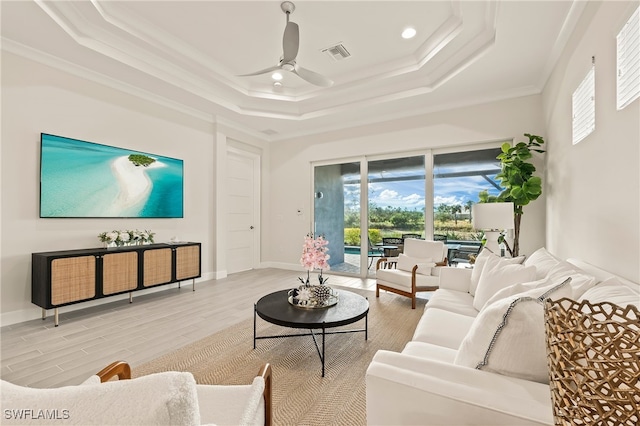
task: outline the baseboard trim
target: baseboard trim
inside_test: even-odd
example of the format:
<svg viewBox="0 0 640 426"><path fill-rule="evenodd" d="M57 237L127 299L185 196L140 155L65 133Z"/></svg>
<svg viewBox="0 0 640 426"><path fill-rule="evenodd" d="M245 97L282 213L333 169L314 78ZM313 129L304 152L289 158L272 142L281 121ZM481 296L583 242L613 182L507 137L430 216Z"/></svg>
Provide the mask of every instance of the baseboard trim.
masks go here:
<svg viewBox="0 0 640 426"><path fill-rule="evenodd" d="M40 307L34 305L28 308L4 313L0 314L0 326L7 326L33 320L42 318L42 312ZM130 298L128 293L121 294L61 307L59 309L60 314L87 308ZM154 293L165 290L178 288L178 282L133 292L133 297ZM207 273L196 280L196 290L198 283L208 281L215 279L216 273ZM191 280L186 280L179 283L183 287L191 285ZM53 316L53 309L47 311L47 317Z"/></svg>
<svg viewBox="0 0 640 426"><path fill-rule="evenodd" d="M289 270L300 271L304 271L301 266L300 264L296 263L293 264L280 262L262 262L260 266L262 268L271 268Z"/></svg>

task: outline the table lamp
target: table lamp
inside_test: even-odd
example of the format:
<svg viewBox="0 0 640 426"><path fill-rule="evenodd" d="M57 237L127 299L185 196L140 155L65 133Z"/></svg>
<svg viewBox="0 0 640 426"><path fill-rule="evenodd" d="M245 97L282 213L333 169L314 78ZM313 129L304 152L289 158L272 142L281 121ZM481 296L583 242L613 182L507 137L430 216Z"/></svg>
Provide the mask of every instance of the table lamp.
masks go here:
<svg viewBox="0 0 640 426"><path fill-rule="evenodd" d="M500 248L498 243L498 239L502 231L514 228L514 206L512 202L499 202L497 203L480 203L472 205L472 221L473 227L477 230L483 230L485 235L486 241L485 246L495 253L500 255Z"/></svg>

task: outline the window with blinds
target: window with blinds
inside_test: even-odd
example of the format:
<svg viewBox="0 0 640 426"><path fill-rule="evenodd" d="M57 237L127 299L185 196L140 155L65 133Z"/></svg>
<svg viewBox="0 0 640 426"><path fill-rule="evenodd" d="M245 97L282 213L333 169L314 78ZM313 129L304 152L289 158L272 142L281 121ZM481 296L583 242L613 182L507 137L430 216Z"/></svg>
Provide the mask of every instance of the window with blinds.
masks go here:
<svg viewBox="0 0 640 426"><path fill-rule="evenodd" d="M640 96L640 6L635 11L617 36L617 109L621 110Z"/></svg>
<svg viewBox="0 0 640 426"><path fill-rule="evenodd" d="M594 131L595 127L595 66L592 66L587 74L572 96L572 102L573 144L576 144Z"/></svg>

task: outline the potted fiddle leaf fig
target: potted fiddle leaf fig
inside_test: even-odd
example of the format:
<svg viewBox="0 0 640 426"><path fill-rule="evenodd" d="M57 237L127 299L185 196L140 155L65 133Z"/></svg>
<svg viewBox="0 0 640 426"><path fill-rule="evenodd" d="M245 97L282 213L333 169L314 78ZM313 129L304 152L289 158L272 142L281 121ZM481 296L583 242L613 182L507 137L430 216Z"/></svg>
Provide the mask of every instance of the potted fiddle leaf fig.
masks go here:
<svg viewBox="0 0 640 426"><path fill-rule="evenodd" d="M519 242L521 219L523 212L523 207L539 197L542 193L542 181L540 177L533 175L537 168L529 161L533 156L532 152L542 153L546 152L541 147L544 143L544 139L539 136L525 133L524 136L528 138L529 142L519 142L513 146L508 143L504 143L501 148L502 152L496 157L501 163L501 172L495 176L499 180L503 190L498 196L489 195L486 190L479 193L479 199L481 203L488 202L514 202L514 235L513 248L510 248L503 235L499 242L504 243L511 256L515 257L519 255Z"/></svg>

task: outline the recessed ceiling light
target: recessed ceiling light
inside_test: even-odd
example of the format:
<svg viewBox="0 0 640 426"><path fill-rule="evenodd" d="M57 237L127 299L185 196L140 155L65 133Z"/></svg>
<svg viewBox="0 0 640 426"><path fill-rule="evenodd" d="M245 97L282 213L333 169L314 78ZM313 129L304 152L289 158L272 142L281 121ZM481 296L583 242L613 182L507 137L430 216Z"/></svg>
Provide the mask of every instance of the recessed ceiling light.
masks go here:
<svg viewBox="0 0 640 426"><path fill-rule="evenodd" d="M276 87L281 87L282 85L282 83L278 81L277 81L273 83L273 86Z"/></svg>
<svg viewBox="0 0 640 426"><path fill-rule="evenodd" d="M409 39L413 38L416 34L416 30L414 28L410 27L404 29L401 35L405 39Z"/></svg>
<svg viewBox="0 0 640 426"><path fill-rule="evenodd" d="M282 80L283 76L281 73L277 72L276 72L272 74L272 79L278 81Z"/></svg>

